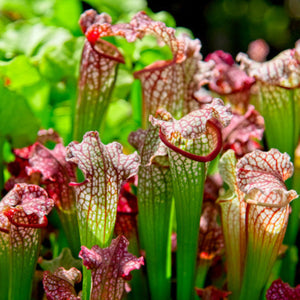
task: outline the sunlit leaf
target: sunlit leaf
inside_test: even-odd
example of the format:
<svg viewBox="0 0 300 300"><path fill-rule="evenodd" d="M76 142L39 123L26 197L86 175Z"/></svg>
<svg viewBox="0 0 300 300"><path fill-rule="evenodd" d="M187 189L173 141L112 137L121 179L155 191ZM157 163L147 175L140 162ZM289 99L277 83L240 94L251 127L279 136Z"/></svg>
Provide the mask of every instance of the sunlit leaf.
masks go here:
<svg viewBox="0 0 300 300"><path fill-rule="evenodd" d="M66 269L70 269L71 267L75 267L79 270L82 266L82 265L81 261L77 258L75 259L72 255L71 250L68 248L63 248L63 249L60 254L60 255L51 260L42 259L40 258L38 262L41 267L43 270L47 270L53 272L60 267L64 267Z"/></svg>
<svg viewBox="0 0 300 300"><path fill-rule="evenodd" d="M0 42L0 58L10 59L20 54L25 54L26 56L38 58L48 47L58 46L73 37L72 36L69 31L63 28L48 27L42 24L38 24L32 25L25 22L19 22L10 24L2 35Z"/></svg>
<svg viewBox="0 0 300 300"><path fill-rule="evenodd" d="M9 90L0 83L0 92L1 96L0 107L0 138L9 140L14 148L20 148L33 143L36 137L36 135L39 129L39 122L32 112L29 108L28 105L23 97Z"/></svg>

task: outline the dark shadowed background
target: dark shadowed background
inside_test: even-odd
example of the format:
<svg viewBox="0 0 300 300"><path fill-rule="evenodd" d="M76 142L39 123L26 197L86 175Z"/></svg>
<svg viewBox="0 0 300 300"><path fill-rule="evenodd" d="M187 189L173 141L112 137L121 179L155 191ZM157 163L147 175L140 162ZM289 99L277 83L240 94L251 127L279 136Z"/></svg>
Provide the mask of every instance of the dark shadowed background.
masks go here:
<svg viewBox="0 0 300 300"><path fill-rule="evenodd" d="M287 48L293 48L296 40L300 38L300 0L277 0L273 1L263 0L254 0L250 1L242 0L218 0L206 1L180 0L172 1L148 0L148 6L155 12L165 10L172 14L175 19L178 26L182 26L191 29L195 36L201 40L203 46L201 52L205 55L215 50L220 49L229 52L234 56L241 51L246 52L249 42L259 38L265 39L270 47L270 57Z"/></svg>

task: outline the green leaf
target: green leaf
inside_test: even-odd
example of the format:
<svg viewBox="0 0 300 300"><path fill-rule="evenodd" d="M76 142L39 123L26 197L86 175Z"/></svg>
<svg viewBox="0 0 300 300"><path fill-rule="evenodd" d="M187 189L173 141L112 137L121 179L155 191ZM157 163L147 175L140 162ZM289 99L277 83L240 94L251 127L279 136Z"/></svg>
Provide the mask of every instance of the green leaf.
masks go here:
<svg viewBox="0 0 300 300"><path fill-rule="evenodd" d="M147 6L147 2L144 0L113 0L115 1L108 0L104 0L100 1L96 0L87 0L86 2L93 6L94 7L100 12L104 12L104 11L110 15L112 15L111 16L113 20L117 20L121 18L121 17L128 18L129 14L133 14L139 11L144 10L145 10Z"/></svg>
<svg viewBox="0 0 300 300"><path fill-rule="evenodd" d="M38 82L41 78L39 73L35 67L32 64L29 59L24 55L20 55L8 62L0 62L0 76L8 78L10 82L9 85L10 89L17 90L24 86L29 86L34 84Z"/></svg>
<svg viewBox="0 0 300 300"><path fill-rule="evenodd" d="M212 175L216 173L218 173L219 169L218 171L218 166L220 158L220 155L219 155L209 163L207 173L208 171L208 175Z"/></svg>
<svg viewBox="0 0 300 300"><path fill-rule="evenodd" d="M168 60L172 59L172 53L169 46L165 45L163 46L159 46L155 37L151 36L145 36L142 41L137 41L135 44L135 49L133 53L133 59L135 60L144 67L158 60Z"/></svg>
<svg viewBox="0 0 300 300"><path fill-rule="evenodd" d="M16 19L26 19L34 17L36 15L38 15L38 10L37 12L31 2L33 2L34 1L18 0L11 1L9 0L1 0L0 3L0 9L8 15L12 15L9 17ZM50 1L42 1L44 5L44 3ZM50 0L51 3L52 0Z"/></svg>
<svg viewBox="0 0 300 300"><path fill-rule="evenodd" d="M118 74L115 85L114 89L113 89L111 98L114 99L128 99L134 79L132 73L132 72L127 69L122 65L119 66Z"/></svg>
<svg viewBox="0 0 300 300"><path fill-rule="evenodd" d="M81 2L78 0L66 0L62 1L58 0L45 0L41 1L29 0L16 0L12 1L8 0L0 0L0 9L12 19L27 19L25 20L36 18L36 20L47 25L51 25L60 26L68 29L76 34L80 34L78 22L79 17L82 10ZM66 18L66 12L68 12L68 16Z"/></svg>
<svg viewBox="0 0 300 300"><path fill-rule="evenodd" d="M52 8L53 12L52 18L49 20L51 25L54 25L63 27L68 29L74 33L76 34L80 34L81 32L78 22L82 9L81 2L77 0L63 0L65 1L57 0L52 0L54 3ZM67 11L67 16L66 14Z"/></svg>
<svg viewBox="0 0 300 300"><path fill-rule="evenodd" d="M0 76L6 81L8 85L10 90L14 91L21 95L25 97L30 108L37 118L38 117L42 122L42 127L47 128L49 124L49 111L50 107L48 106L50 91L50 86L48 82L42 78L38 70L32 63L29 58L24 55L20 55L8 62L0 62Z"/></svg>
<svg viewBox="0 0 300 300"><path fill-rule="evenodd" d="M24 22L15 22L8 25L6 30L3 34L0 41L0 58L7 60L12 58L17 55L21 54L25 54L26 56L38 58L42 55L48 47L57 47L66 41L72 38L71 33L67 30L63 28L48 27L39 23L34 25Z"/></svg>
<svg viewBox="0 0 300 300"><path fill-rule="evenodd" d="M126 150L132 151L133 149L129 144L127 139L130 132L139 129L139 124L132 119L132 109L130 103L122 99L111 103L108 109L105 125L101 132L101 136L104 143L109 143L113 141L117 141L123 145Z"/></svg>
<svg viewBox="0 0 300 300"><path fill-rule="evenodd" d="M107 126L111 127L115 127L119 126L123 122L131 116L132 112L130 104L126 101L121 99L121 100L111 103L111 104L108 110L107 117Z"/></svg>
<svg viewBox="0 0 300 300"><path fill-rule="evenodd" d="M47 270L53 272L60 267L64 267L65 269L69 269L72 267L76 267L74 268L80 269L82 268L82 264L80 259L75 259L72 255L71 250L68 248L64 248L58 257L55 258L51 260L42 260L39 264L43 270Z"/></svg>
<svg viewBox="0 0 300 300"><path fill-rule="evenodd" d="M41 74L51 81L59 81L63 79L70 78L77 78L79 71L79 66L80 58L82 50L84 38L80 37L81 38L72 38L66 41L62 44L57 46L49 47L45 50L44 54L41 58L39 66Z"/></svg>
<svg viewBox="0 0 300 300"><path fill-rule="evenodd" d="M59 133L60 135L63 139L65 143L66 144L71 141L71 135L70 137L72 124L71 121L71 108L70 101L65 101L65 102L58 106L52 109L50 119L50 127L54 127Z"/></svg>
<svg viewBox="0 0 300 300"><path fill-rule="evenodd" d="M51 107L49 106L50 84L46 80L42 79L34 85L29 86L25 86L20 89L19 93L25 97L30 108L35 115L41 122L41 126L44 128L49 128L50 117L50 113Z"/></svg>
<svg viewBox="0 0 300 300"><path fill-rule="evenodd" d="M14 148L20 148L33 143L35 140L37 132L41 125L30 109L26 101L23 97L18 94L7 89L0 80L0 93L1 97L0 106L0 138L8 139L11 143Z"/></svg>
<svg viewBox="0 0 300 300"><path fill-rule="evenodd" d="M147 14L153 19L156 21L158 21L162 22L166 24L166 26L175 28L176 27L176 23L174 18L171 14L166 11L162 11L155 13L151 12L150 9L146 9Z"/></svg>
<svg viewBox="0 0 300 300"><path fill-rule="evenodd" d="M131 97L131 103L133 112L133 116L132 117L136 124L137 124L137 128L143 127L142 126L142 90L141 83L140 81L136 79L133 83L132 85L130 99Z"/></svg>

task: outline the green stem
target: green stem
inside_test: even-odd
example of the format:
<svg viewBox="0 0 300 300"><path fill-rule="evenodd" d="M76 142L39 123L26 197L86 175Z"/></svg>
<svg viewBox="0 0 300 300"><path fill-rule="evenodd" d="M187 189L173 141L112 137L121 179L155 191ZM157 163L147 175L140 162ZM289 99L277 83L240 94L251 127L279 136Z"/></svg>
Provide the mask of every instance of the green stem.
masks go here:
<svg viewBox="0 0 300 300"><path fill-rule="evenodd" d="M133 119L138 127L147 128L146 124L150 123L149 122L148 120L144 121L142 119L142 114L143 116L142 109L142 92L141 83L139 80L135 80L132 85L130 97L132 105L132 109Z"/></svg>
<svg viewBox="0 0 300 300"><path fill-rule="evenodd" d="M169 157L171 164L171 169L175 202L177 226L177 299L194 299L194 291L197 249L198 249L198 237L204 185L206 171L206 167L204 163L193 161L189 159L181 157L180 155L172 151L169 151Z"/></svg>
<svg viewBox="0 0 300 300"><path fill-rule="evenodd" d="M208 259L200 259L200 260L197 266L196 275L195 286L198 288L204 288L206 279L207 273L211 265L212 261ZM197 299L199 299L199 297L194 298Z"/></svg>
<svg viewBox="0 0 300 300"><path fill-rule="evenodd" d="M139 220L139 232L143 241L146 253L146 261L151 299L160 300L165 300L170 299L171 289L171 267L170 263L171 257L171 245L170 241L171 231L172 182L169 168L158 167L152 164L152 166L140 167L139 175L138 196Z"/></svg>
<svg viewBox="0 0 300 300"><path fill-rule="evenodd" d="M10 262L9 255L9 234L0 232L0 284L0 300L7 300L8 298L9 284L10 280L10 276L7 275L10 274L10 265L9 260Z"/></svg>
<svg viewBox="0 0 300 300"><path fill-rule="evenodd" d="M10 280L9 289L9 293L8 300L27 300L31 299L32 283L36 266L40 245L40 229L29 229L35 231L31 237L32 240L37 242L30 245L30 243L26 242L26 238L16 247L15 241L11 241L10 258L10 270L9 274Z"/></svg>
<svg viewBox="0 0 300 300"><path fill-rule="evenodd" d="M77 215L76 209L72 209L68 210L58 210L58 214L64 231L70 248L73 256L77 258L80 250L80 239L78 226Z"/></svg>
<svg viewBox="0 0 300 300"><path fill-rule="evenodd" d="M260 299L262 293L267 280L269 275L266 271L266 267L269 263L268 257L261 254L254 253L248 250L244 272L243 281L240 297L239 299L243 300L247 300Z"/></svg>
<svg viewBox="0 0 300 300"><path fill-rule="evenodd" d="M237 196L227 199L229 200L220 203L221 207L222 215L222 225L223 233L225 244L226 262L227 270L227 280L228 290L232 292L229 299L235 300L240 300L241 284L243 276L243 269L246 250L246 240L245 223L245 219L242 212L243 210L243 204Z"/></svg>
<svg viewBox="0 0 300 300"><path fill-rule="evenodd" d="M278 256L279 250L281 246L285 232L285 224L277 224L278 228L273 229L269 227L265 227L264 225L258 226L260 217L261 217L260 213L254 205L248 204L246 214L247 242L247 250L241 292L240 299L245 300L260 299L264 290L264 288L271 273L274 264ZM284 214L285 215L280 217L285 220L288 216L288 208L286 208L284 212L280 211L274 212L271 208L269 212L267 208L262 212L267 216L264 220L265 224L269 224L277 218L279 218L280 214ZM252 221L256 218L256 222Z"/></svg>
<svg viewBox="0 0 300 300"><path fill-rule="evenodd" d="M135 270L132 274L132 278L130 281L130 285L133 291L128 294L126 299L129 300L134 300L147 299L149 298L147 284L143 268L139 268L141 269ZM140 256L140 252L137 233L136 228L135 228L134 232L133 232L128 240L129 240L128 252L129 252L136 256Z"/></svg>
<svg viewBox="0 0 300 300"><path fill-rule="evenodd" d="M82 300L88 300L90 299L91 285L92 280L91 277L91 271L86 269L87 268L83 267L83 272L82 291Z"/></svg>
<svg viewBox="0 0 300 300"><path fill-rule="evenodd" d="M225 261L227 272L227 289L231 292L230 299L235 300L239 300L240 298L241 284L243 275L245 255L246 255L246 242L245 217L246 203L241 199L242 195L238 192L236 183L236 165L237 161L233 150L226 151L221 158L219 164L219 170L224 182L228 187L227 191L220 196L217 201L221 209L222 228L225 246L225 255L226 259Z"/></svg>

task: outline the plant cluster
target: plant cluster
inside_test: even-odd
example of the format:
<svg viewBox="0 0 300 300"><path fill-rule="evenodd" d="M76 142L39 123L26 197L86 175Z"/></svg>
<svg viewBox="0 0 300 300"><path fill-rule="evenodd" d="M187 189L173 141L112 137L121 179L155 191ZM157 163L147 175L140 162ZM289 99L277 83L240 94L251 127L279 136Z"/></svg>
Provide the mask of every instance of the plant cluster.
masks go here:
<svg viewBox="0 0 300 300"><path fill-rule="evenodd" d="M24 32L37 32L44 35L64 36L59 46L28 43L28 54L14 56L14 45L0 65L1 113L0 141L2 198L0 205L0 299L97 299L174 299L181 300L198 299L295 299L300 295L299 287L292 288L295 284L300 206L297 199L300 188L299 120L300 114L300 43L266 62L268 47L263 40L253 41L248 54L240 53L234 61L231 55L219 50L202 59L200 41L192 37L187 30L175 29L141 11L115 24L110 15L90 9L81 14L79 22L84 38L75 38L46 27L37 28L36 24L21 27ZM62 103L73 98L77 101L68 112L72 127L63 128L63 123L57 122ZM76 88L76 66L64 67L70 57L76 62L79 52L82 48L78 83ZM47 109L38 101L65 95ZM29 51L36 54L29 58Z"/></svg>

